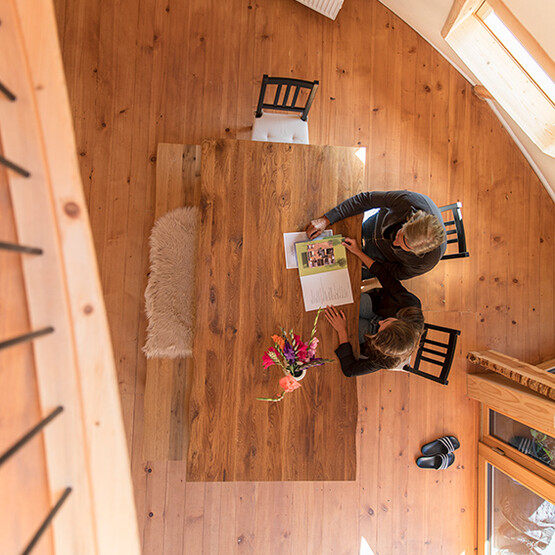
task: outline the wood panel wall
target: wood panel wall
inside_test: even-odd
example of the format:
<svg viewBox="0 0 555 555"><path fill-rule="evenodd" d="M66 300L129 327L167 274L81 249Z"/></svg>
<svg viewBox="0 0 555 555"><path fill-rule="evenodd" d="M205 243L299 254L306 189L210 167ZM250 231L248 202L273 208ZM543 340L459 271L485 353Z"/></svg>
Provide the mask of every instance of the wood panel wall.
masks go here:
<svg viewBox="0 0 555 555"><path fill-rule="evenodd" d="M375 553L471 553L476 545L477 406L465 396L466 351L491 348L534 364L554 355L554 205L530 167L486 104L472 95L470 85L416 33L375 0L348 0L334 22L292 0L142 0L55 0L82 171L111 326L132 461L136 498L145 553L357 553L363 536ZM147 236L153 223L156 147L159 142L198 144L203 138L248 137L262 73L318 79L321 84L309 117L311 143L367 147L366 190L407 188L431 195L438 205L462 201L470 259L441 262L431 273L407 283L422 299L429 322L460 328L462 332L448 388L402 373L384 372L359 379L359 476L354 483L186 483L184 462L144 462L142 455L145 360L141 352L145 334L143 296L148 268ZM445 433L457 434L462 445L451 468L442 472L420 470L413 464L422 444Z"/></svg>

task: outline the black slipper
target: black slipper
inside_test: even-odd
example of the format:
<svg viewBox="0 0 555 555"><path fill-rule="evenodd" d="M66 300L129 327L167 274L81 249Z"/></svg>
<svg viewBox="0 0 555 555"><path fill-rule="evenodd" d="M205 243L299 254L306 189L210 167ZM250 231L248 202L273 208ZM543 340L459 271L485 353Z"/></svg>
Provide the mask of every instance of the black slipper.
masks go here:
<svg viewBox="0 0 555 555"><path fill-rule="evenodd" d="M452 452L460 447L460 444L457 438L453 436L444 436L424 445L421 450L422 454L426 456L430 456L438 454L447 454Z"/></svg>
<svg viewBox="0 0 555 555"><path fill-rule="evenodd" d="M432 456L427 456L419 457L416 461L416 463L420 468L440 470L445 469L452 465L455 459L454 455L451 453L446 454L440 454Z"/></svg>

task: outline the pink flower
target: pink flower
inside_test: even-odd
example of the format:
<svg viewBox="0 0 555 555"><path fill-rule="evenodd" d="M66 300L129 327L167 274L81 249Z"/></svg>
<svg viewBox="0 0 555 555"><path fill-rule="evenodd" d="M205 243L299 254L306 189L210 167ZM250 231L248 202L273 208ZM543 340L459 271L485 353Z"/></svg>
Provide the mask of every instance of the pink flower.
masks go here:
<svg viewBox="0 0 555 555"><path fill-rule="evenodd" d="M315 355L316 349L319 342L318 338L314 337L310 343L308 350L308 355L309 359L312 359Z"/></svg>
<svg viewBox="0 0 555 555"><path fill-rule="evenodd" d="M283 388L285 392L291 392L300 387L300 385L292 376L288 375L289 376L285 376L279 380L279 385Z"/></svg>

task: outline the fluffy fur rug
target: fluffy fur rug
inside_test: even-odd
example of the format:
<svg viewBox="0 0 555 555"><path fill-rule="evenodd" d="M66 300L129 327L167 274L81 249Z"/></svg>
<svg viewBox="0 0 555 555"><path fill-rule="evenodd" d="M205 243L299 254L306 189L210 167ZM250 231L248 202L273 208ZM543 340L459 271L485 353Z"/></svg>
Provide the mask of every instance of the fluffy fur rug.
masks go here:
<svg viewBox="0 0 555 555"><path fill-rule="evenodd" d="M192 352L195 306L194 276L198 209L194 207L182 207L169 212L156 221L150 236L150 272L145 295L145 307L148 320L147 339L143 350L148 358L162 357L173 358L190 356Z"/></svg>

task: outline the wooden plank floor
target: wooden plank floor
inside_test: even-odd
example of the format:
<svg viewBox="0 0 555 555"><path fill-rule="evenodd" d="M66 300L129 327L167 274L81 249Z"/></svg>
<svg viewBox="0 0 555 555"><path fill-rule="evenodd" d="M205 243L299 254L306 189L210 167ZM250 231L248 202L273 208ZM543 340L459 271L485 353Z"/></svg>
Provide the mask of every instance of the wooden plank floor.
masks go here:
<svg viewBox="0 0 555 555"><path fill-rule="evenodd" d="M334 23L292 0L231 0L224 2L163 0L55 0L82 170L113 337L145 553L357 553L363 536L376 554L470 554L475 548L477 411L465 394L466 351L491 348L534 364L555 355L554 268L555 205L487 105L472 95L470 85L428 44L376 0L346 1ZM143 459L143 400L145 380L143 296L148 268L147 238L154 219L156 151L159 142L198 144L205 138L242 137L252 120L262 73L317 79L321 82L309 119L311 143L367 147L365 190L407 188L428 194L440 205L461 200L471 258L442 262L430 273L407 283L422 299L430 322L459 328L462 333L448 388L404 374L383 372L359 379L358 477L356 482L228 483L187 483L184 462L148 462ZM422 444L446 432L457 434L462 444L453 467L442 473L422 471L413 464Z"/></svg>

